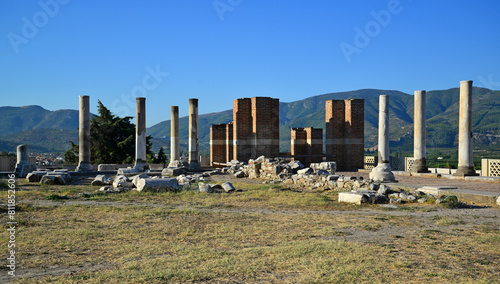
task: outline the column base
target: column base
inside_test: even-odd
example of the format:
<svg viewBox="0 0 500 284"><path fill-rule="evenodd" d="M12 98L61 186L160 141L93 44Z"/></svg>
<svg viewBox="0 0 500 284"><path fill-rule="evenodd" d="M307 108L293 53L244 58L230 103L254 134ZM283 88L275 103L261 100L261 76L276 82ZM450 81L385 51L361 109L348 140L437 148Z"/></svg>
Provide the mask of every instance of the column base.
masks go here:
<svg viewBox="0 0 500 284"><path fill-rule="evenodd" d="M423 159L415 160L414 163L413 169L409 172L418 173L430 173L426 164L426 158L421 158Z"/></svg>
<svg viewBox="0 0 500 284"><path fill-rule="evenodd" d="M33 171L36 171L37 169L35 164L30 164L26 163L24 164L17 164L15 170L15 174L18 178L22 178L26 177L27 174Z"/></svg>
<svg viewBox="0 0 500 284"><path fill-rule="evenodd" d="M375 181L386 182L396 182L396 180L394 174L392 173L390 165L387 163L379 163L372 171L369 175L369 177Z"/></svg>
<svg viewBox="0 0 500 284"><path fill-rule="evenodd" d="M189 169L190 172L197 172L202 171L202 170L198 162L190 162Z"/></svg>
<svg viewBox="0 0 500 284"><path fill-rule="evenodd" d="M184 160L173 160L169 162L168 168L182 168L186 170L186 171L189 170L190 166L188 162Z"/></svg>
<svg viewBox="0 0 500 284"><path fill-rule="evenodd" d="M80 162L78 166L75 171L82 172L92 171L92 164L88 162Z"/></svg>
<svg viewBox="0 0 500 284"><path fill-rule="evenodd" d="M455 176L460 177L471 176L476 176L480 175L476 173L473 166L459 166L455 174L452 175Z"/></svg>
<svg viewBox="0 0 500 284"><path fill-rule="evenodd" d="M145 171L147 169L148 165L147 163L141 161L137 161L134 166L134 168L141 172Z"/></svg>

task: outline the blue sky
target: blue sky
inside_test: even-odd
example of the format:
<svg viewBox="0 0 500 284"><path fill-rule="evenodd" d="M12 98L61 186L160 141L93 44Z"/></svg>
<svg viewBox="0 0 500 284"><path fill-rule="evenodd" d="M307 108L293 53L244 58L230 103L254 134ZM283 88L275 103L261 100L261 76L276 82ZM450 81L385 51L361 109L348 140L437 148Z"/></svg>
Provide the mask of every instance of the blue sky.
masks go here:
<svg viewBox="0 0 500 284"><path fill-rule="evenodd" d="M461 80L474 80L474 85L500 90L500 0L471 1L380 0L362 1L249 0L145 1L103 1L59 0L24 1L0 0L0 93L2 106L39 105L49 110L78 109L78 95L89 95L93 113L97 112L96 106L98 98L116 114L135 116L135 96L146 96L147 127L170 118L170 106L179 105L181 117L188 114L188 98L199 98L199 114L231 109L233 99L244 97L269 96L288 102L326 93L368 88L398 90L412 94L414 90L437 90L458 87Z"/></svg>

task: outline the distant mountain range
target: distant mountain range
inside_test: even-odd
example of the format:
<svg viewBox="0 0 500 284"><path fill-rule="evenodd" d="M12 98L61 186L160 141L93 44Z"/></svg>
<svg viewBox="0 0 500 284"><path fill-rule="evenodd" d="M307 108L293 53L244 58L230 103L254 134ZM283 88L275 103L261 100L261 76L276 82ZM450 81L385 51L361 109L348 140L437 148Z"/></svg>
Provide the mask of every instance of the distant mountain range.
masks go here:
<svg viewBox="0 0 500 284"><path fill-rule="evenodd" d="M390 134L391 146L413 149L413 96L399 91L364 89L354 91L324 94L289 103L280 102L280 127L281 151L290 151L290 127L325 127L325 100L359 98L365 99L365 148L373 148L377 145L378 97L384 95L390 95ZM31 151L42 152L64 151L69 148L68 140L78 143L78 110L68 110L48 111L39 106L28 106L24 107L0 107L0 151L15 151L15 144L27 143ZM427 120L427 147L456 147L458 140L458 118L459 88L446 90L432 91L427 92L426 116ZM476 87L473 90L473 116L474 146L485 149L492 147L500 148L500 92ZM233 121L232 110L226 110L217 113L203 114L199 116L200 151L207 153L209 148L210 125ZM170 128L170 120L166 120L147 129L148 135L153 135L153 150L157 151L161 147L169 148ZM188 133L188 116L179 119L181 151L187 151Z"/></svg>

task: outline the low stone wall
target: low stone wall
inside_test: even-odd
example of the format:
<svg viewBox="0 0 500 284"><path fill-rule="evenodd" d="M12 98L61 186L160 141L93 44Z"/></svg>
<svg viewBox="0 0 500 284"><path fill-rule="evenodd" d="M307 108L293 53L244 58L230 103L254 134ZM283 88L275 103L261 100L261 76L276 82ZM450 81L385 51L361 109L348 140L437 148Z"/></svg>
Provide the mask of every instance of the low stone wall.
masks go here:
<svg viewBox="0 0 500 284"><path fill-rule="evenodd" d="M378 162L378 157L374 156L365 156L364 159L364 169L372 169L376 167Z"/></svg>
<svg viewBox="0 0 500 284"><path fill-rule="evenodd" d="M496 177L500 177L500 159L482 159L481 168L481 175L483 176Z"/></svg>

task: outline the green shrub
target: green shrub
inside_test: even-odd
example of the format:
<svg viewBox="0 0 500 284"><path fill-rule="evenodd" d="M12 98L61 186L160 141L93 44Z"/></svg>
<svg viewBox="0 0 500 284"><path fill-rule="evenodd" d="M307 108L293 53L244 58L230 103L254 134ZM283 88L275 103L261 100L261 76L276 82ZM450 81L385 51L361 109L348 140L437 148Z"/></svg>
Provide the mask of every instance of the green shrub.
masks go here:
<svg viewBox="0 0 500 284"><path fill-rule="evenodd" d="M439 204L443 207L448 208L456 208L460 206L460 204L457 197L454 195L445 195L441 197L440 200Z"/></svg>

